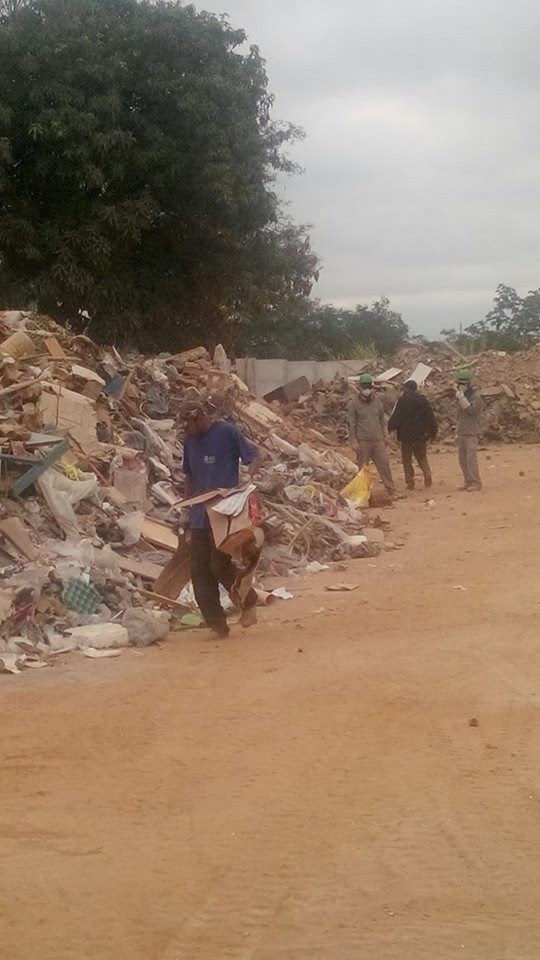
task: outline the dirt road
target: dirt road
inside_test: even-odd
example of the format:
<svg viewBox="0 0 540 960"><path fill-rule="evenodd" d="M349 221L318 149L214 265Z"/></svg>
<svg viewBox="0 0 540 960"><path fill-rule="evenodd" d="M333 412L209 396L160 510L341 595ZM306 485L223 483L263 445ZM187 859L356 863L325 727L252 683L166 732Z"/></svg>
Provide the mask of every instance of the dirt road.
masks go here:
<svg viewBox="0 0 540 960"><path fill-rule="evenodd" d="M403 549L354 564L347 571L287 582L298 598L270 609L252 633L215 644L195 631L148 651L126 651L119 660L91 662L72 654L51 670L0 679L2 772L1 781L0 954L8 960L454 960L538 960L540 949L538 914L538 726L539 504L540 448L503 448L484 455L485 493L458 496L453 456L438 456L433 508L419 492L391 512L395 534L406 539ZM361 584L352 594L329 594L324 586L343 578Z"/></svg>

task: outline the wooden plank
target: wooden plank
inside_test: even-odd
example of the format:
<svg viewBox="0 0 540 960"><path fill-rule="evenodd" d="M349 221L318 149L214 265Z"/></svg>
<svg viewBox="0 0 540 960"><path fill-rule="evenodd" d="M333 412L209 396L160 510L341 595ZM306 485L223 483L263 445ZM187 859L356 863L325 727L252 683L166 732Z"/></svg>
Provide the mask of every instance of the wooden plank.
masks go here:
<svg viewBox="0 0 540 960"><path fill-rule="evenodd" d="M142 527L141 536L154 545L160 548L176 551L179 544L178 536L175 532L172 527L157 521L146 518Z"/></svg>
<svg viewBox="0 0 540 960"><path fill-rule="evenodd" d="M0 397L5 397L14 393L16 393L38 384L46 375L48 371L42 371L39 376L28 380L18 382L4 388L0 389Z"/></svg>
<svg viewBox="0 0 540 960"><path fill-rule="evenodd" d="M17 330L0 344L0 353L8 355L17 360L32 357L35 352L34 343L27 333L21 330Z"/></svg>
<svg viewBox="0 0 540 960"><path fill-rule="evenodd" d="M66 359L66 354L56 337L52 336L44 339L43 343L46 349L52 358L60 360L62 359Z"/></svg>
<svg viewBox="0 0 540 960"><path fill-rule="evenodd" d="M167 607L179 613L185 613L190 611L190 607L168 597L162 596L152 591L144 589L138 591L145 597L159 605Z"/></svg>
<svg viewBox="0 0 540 960"><path fill-rule="evenodd" d="M21 520L17 517L9 517L0 521L0 534L5 537L29 560L33 561L38 559L39 555L37 550L31 540Z"/></svg>
<svg viewBox="0 0 540 960"><path fill-rule="evenodd" d="M175 600L189 581L191 577L191 552L189 544L183 536L179 542L178 548L175 554L163 569L154 586L156 593Z"/></svg>
<svg viewBox="0 0 540 960"><path fill-rule="evenodd" d="M143 561L127 556L117 554L120 568L122 571L132 573L140 577L145 580L157 581L165 568L153 563L147 561Z"/></svg>
<svg viewBox="0 0 540 960"><path fill-rule="evenodd" d="M98 383L103 388L105 385L105 380L94 371L92 369L84 367L78 364L73 364L71 370L72 375L77 378L85 381Z"/></svg>
<svg viewBox="0 0 540 960"><path fill-rule="evenodd" d="M85 386L82 392L82 395L93 401L99 397L103 390L102 386L98 383L94 381L88 381Z"/></svg>

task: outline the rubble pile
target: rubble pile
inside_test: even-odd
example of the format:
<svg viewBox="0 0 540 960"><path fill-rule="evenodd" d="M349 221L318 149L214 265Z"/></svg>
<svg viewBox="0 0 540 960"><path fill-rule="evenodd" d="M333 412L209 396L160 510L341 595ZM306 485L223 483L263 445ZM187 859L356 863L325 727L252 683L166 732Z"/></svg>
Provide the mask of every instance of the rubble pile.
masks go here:
<svg viewBox="0 0 540 960"><path fill-rule="evenodd" d="M266 516L265 573L284 575L292 570L315 569L330 561L375 554L381 550L382 527L364 531L365 516L339 493L356 472L355 464L344 454L324 449L320 434L308 425L296 426L263 402L254 399L237 376L219 371L203 348L149 358L95 345L88 337L72 334L47 317L18 311L0 312L0 672L47 665L56 654L75 648L92 657L115 656L126 644L145 645L166 636L173 616L191 625L193 616L174 592L158 589L169 561L179 554L183 537L181 500L184 494L181 433L177 416L182 405L195 396L210 399L218 415L234 420L261 449L264 459L258 485Z"/></svg>
<svg viewBox="0 0 540 960"><path fill-rule="evenodd" d="M439 423L441 439L450 439L455 435L456 409L454 398L454 378L456 369L465 366L473 370L476 389L480 390L484 403L485 440L496 442L520 442L531 443L540 441L540 344L527 351L510 354L500 351L489 350L468 358L459 353L451 344L439 343L426 346L411 344L401 349L391 361L392 367L388 368L388 360L366 361L366 367L378 377L377 385L389 414L405 381L414 376L433 405ZM354 382L339 378L330 383L320 382L314 385L311 392L296 404L284 407L290 420L301 430L303 424L312 424L325 444L347 444L347 401L354 389Z"/></svg>

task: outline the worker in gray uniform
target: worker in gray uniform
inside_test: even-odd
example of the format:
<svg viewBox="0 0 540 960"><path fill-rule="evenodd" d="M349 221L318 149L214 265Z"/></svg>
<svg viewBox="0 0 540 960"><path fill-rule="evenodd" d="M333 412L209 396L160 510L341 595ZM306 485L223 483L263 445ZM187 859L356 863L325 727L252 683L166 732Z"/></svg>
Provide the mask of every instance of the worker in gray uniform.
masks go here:
<svg viewBox="0 0 540 960"><path fill-rule="evenodd" d="M472 385L472 372L467 369L460 369L456 375L457 385L455 395L458 402L457 423L457 438L459 462L464 478L464 486L459 489L469 492L482 490L482 483L479 470L477 451L479 437L482 432L482 418L483 406L481 398L475 391Z"/></svg>
<svg viewBox="0 0 540 960"><path fill-rule="evenodd" d="M360 470L371 460L375 465L383 484L390 496L395 496L395 486L389 460L387 446L387 435L384 408L381 399L374 393L374 377L368 373L363 373L359 378L359 394L350 400L348 411L349 443L357 450L357 462Z"/></svg>

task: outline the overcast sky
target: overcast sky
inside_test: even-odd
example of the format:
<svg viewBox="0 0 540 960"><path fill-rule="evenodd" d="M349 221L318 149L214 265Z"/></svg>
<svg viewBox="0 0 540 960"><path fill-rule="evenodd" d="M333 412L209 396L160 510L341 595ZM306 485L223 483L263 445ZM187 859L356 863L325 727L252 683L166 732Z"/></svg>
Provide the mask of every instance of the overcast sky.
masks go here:
<svg viewBox="0 0 540 960"><path fill-rule="evenodd" d="M503 281L523 292L540 286L540 116L538 107L540 10L537 0L311 0L207 0L198 6L228 15L233 25L243 27L266 59L271 89L276 95L276 116L303 126L307 138L291 152L306 172L287 181L286 192L295 219L313 224L312 241L324 264L321 279L314 292L321 300L346 305L387 295L415 332L438 334L443 327L465 325L481 318L490 307L496 284Z"/></svg>

